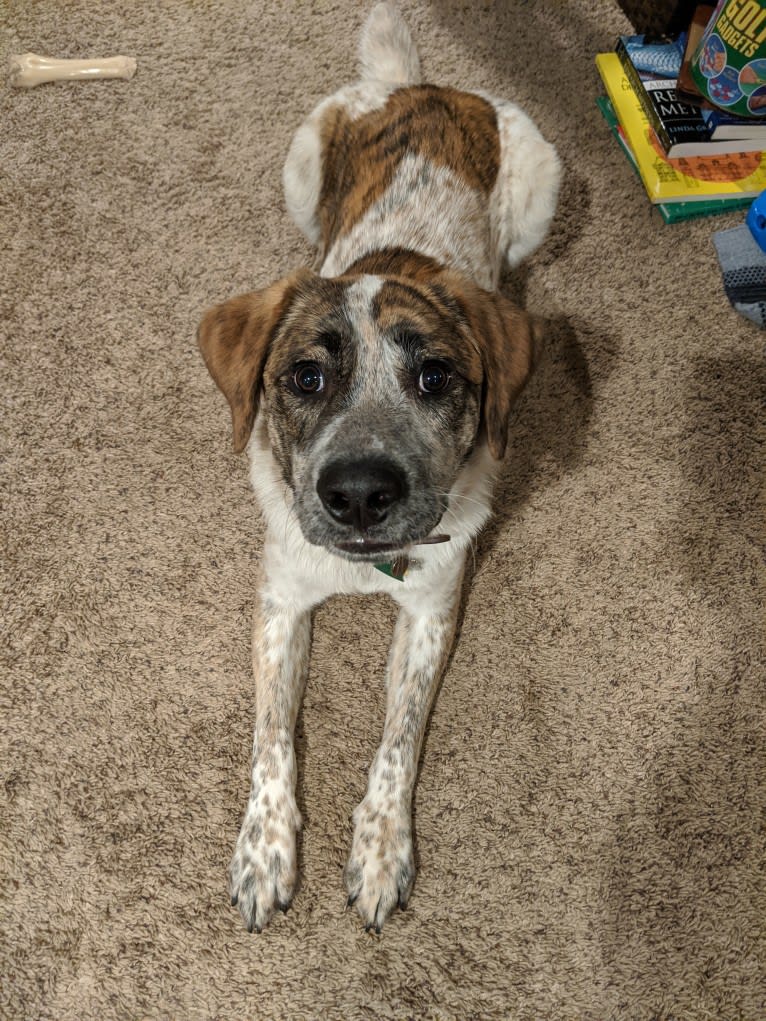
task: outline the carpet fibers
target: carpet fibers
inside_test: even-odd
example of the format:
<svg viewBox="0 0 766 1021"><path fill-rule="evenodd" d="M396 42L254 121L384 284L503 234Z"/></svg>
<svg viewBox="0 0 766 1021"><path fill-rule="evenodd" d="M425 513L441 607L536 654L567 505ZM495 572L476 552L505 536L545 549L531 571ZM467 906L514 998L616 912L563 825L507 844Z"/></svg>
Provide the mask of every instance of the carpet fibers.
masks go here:
<svg viewBox="0 0 766 1021"><path fill-rule="evenodd" d="M298 732L301 885L291 910L260 936L248 935L226 896L226 868L246 800L254 697L248 637L262 530L241 459L230 453L229 414L193 343L201 309L314 259L285 213L279 174L293 129L319 99L355 76L355 40L368 6L345 0L307 2L8 0L0 8L0 54L135 55L134 81L0 89L0 270L3 632L0 701L0 1016L9 1019L516 1019L757 1020L766 1017L766 728L764 722L762 491L763 334L729 308L723 292L710 232L741 222L741 214L667 227L653 214L597 111L594 55L629 27L616 4L402 0L429 81L488 90L521 103L559 149L566 169L560 208L548 243L504 286L548 322L548 356L519 404L493 523L479 539L458 642L429 724L415 800L418 876L410 906L374 937L346 907L341 872L384 714L382 674L395 611L385 599L331 601L316 613L311 672Z"/></svg>

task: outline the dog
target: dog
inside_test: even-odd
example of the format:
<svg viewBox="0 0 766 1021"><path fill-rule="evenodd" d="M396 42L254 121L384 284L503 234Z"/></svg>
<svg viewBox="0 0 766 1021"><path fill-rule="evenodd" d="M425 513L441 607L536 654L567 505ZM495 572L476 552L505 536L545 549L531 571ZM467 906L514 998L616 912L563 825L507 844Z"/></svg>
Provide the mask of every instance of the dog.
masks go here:
<svg viewBox="0 0 766 1021"><path fill-rule="evenodd" d="M515 266L542 243L555 210L561 171L557 153L517 105L485 95L420 83L420 61L409 31L394 6L375 5L362 30L359 47L361 80L322 101L293 135L282 180L289 214L319 251L319 273L304 268L256 292L232 298L204 313L197 340L209 372L231 406L234 449L249 452L251 481L267 524L252 641L256 702L251 791L229 872L231 897L250 931L261 931L278 909L288 910L296 882L296 835L302 822L295 798L296 770L293 734L308 668L312 609L333 594L388 593L400 606L386 674L387 709L382 740L370 769L367 792L353 814L354 836L344 876L349 906L354 903L367 929L378 932L393 909L406 907L414 881L411 802L425 724L454 636L467 549L489 516L493 478L504 455L512 405L528 379L542 339L539 324L496 290L503 265Z"/></svg>

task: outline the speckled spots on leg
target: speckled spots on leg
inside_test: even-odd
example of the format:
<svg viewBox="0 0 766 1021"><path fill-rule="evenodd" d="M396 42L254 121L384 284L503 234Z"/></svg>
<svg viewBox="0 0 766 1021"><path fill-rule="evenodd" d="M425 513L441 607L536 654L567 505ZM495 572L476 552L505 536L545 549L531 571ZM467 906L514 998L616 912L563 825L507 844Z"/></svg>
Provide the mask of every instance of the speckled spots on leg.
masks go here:
<svg viewBox="0 0 766 1021"><path fill-rule="evenodd" d="M405 908L414 882L415 872L411 833L411 801L422 739L428 714L449 650L454 630L461 573L457 574L454 588L443 612L416 616L403 608L398 621L389 658L387 682L387 712L382 742L371 768L367 794L354 813L355 831L345 877L350 902L355 904L366 925L379 931L389 913L397 906Z"/></svg>

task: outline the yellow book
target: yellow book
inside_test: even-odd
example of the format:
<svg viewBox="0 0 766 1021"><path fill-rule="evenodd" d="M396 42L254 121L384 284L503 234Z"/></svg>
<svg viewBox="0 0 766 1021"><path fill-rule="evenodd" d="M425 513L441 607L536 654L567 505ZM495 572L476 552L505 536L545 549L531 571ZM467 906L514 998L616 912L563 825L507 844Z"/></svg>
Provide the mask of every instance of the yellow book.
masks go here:
<svg viewBox="0 0 766 1021"><path fill-rule="evenodd" d="M766 188L766 154L758 152L675 159L667 159L643 111L641 104L624 72L617 53L603 53L596 56L596 63L610 99L634 154L640 175L651 202L704 200L737 195L743 198L754 197Z"/></svg>

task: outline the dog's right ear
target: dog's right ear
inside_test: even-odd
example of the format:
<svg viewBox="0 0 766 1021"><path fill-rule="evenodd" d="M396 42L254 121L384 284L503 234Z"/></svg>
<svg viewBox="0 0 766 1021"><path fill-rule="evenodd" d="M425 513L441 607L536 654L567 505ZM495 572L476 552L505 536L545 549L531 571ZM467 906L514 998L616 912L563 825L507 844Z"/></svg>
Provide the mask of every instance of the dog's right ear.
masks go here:
<svg viewBox="0 0 766 1021"><path fill-rule="evenodd" d="M232 419L234 451L238 453L245 449L256 417L263 371L273 336L300 286L314 275L308 270L301 270L261 290L238 296L208 310L203 317L197 332L197 341L208 370L229 403Z"/></svg>

